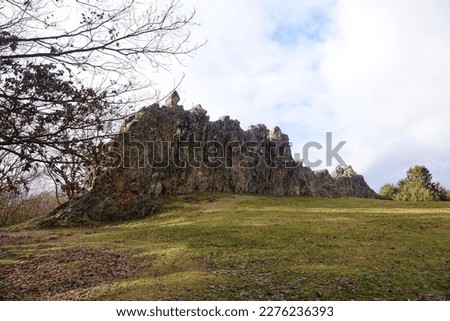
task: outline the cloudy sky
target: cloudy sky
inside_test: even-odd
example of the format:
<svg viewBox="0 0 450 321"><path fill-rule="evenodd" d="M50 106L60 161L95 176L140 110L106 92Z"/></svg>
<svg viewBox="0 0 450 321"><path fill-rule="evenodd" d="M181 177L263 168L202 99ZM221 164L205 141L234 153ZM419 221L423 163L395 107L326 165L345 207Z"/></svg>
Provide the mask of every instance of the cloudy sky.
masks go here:
<svg viewBox="0 0 450 321"><path fill-rule="evenodd" d="M370 186L376 190L385 182L394 182L403 177L410 166L425 165L432 171L435 180L450 188L450 45L450 2L429 0L395 0L349 1L345 0L289 1L233 0L222 1L206 0L183 0L183 10L189 10L195 7L198 11L196 21L202 25L192 30L194 39L210 41L193 57L184 60L185 66L175 66L169 76L160 75L159 82L162 90L169 88L182 72L186 75L179 91L185 108L201 103L213 120L225 114L239 120L244 130L251 124L264 123L269 127L277 125L291 138L294 152L301 152L303 145L309 141L316 141L325 145L325 132L332 132L334 145L341 141L347 141L340 153L346 163L365 176ZM326 157L323 150L311 154L311 160Z"/></svg>

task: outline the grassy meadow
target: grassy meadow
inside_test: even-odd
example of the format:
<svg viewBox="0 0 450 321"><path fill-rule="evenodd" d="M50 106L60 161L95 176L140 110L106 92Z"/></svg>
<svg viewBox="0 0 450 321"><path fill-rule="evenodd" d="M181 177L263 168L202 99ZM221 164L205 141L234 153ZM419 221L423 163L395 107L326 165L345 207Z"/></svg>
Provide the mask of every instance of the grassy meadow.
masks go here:
<svg viewBox="0 0 450 321"><path fill-rule="evenodd" d="M350 198L325 199L304 197L284 197L218 194L195 194L160 199L166 209L157 215L143 219L102 226L37 230L25 225L0 229L0 299L7 300L256 300L450 300L450 202L419 203Z"/></svg>

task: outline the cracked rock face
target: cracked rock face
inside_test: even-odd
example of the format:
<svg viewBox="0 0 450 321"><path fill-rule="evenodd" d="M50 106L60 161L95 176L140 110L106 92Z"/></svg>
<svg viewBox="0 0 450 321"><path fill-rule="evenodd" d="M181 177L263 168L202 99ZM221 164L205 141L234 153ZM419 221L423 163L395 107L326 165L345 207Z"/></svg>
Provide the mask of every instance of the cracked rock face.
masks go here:
<svg viewBox="0 0 450 321"><path fill-rule="evenodd" d="M52 217L60 217L78 215L90 220L116 220L149 215L155 210L151 201L162 195L191 193L197 191L212 191L234 193L285 195L305 195L319 197L338 197L343 196L366 197L377 197L376 193L368 186L361 175L356 174L350 166L338 166L331 176L327 170L314 171L293 159L289 143L289 138L278 126L270 130L263 124L251 126L246 131L241 128L239 122L225 115L216 121L210 121L206 111L199 105L187 111L177 104L181 100L175 91L166 101L166 106L153 105L142 110L124 122L120 132L108 145L107 153L109 161L102 167L96 169L89 181L89 191L51 213Z"/></svg>

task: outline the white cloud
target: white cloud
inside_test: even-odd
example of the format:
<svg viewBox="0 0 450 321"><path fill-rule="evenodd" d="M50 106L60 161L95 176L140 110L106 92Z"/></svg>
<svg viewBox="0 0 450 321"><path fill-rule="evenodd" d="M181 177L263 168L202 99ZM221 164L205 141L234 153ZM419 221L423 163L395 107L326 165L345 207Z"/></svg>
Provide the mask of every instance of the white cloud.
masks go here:
<svg viewBox="0 0 450 321"><path fill-rule="evenodd" d="M324 44L326 56L321 65L321 74L327 85L327 94L336 111L336 120L349 141L351 163L356 163L374 184L378 185L392 175L393 170L397 179L402 176L408 167L417 164L423 164L430 167L436 178L449 185L450 179L446 174L450 168L449 163L445 164L450 155L450 151L444 151L450 140L444 131L450 118L449 104L450 100L450 59L450 39L448 35L450 31L450 4L440 1L393 1L361 2L339 1L333 16L334 32Z"/></svg>
<svg viewBox="0 0 450 321"><path fill-rule="evenodd" d="M446 131L450 118L450 27L450 3L443 1L347 1L225 1L185 0L184 9L199 8L196 20L203 25L193 31L194 38L200 40L207 38L209 42L194 58L185 60L188 67L175 68L170 76L160 74L158 81L166 84L166 91L183 71L186 76L181 93L186 108L201 102L214 120L225 113L240 120L244 128L253 123L265 123L269 126L279 125L294 140L294 148L312 139L324 143L326 131L333 131L335 141L348 140L342 151L343 158L365 176L370 185L377 188L386 181L395 181L402 177L409 166L420 164L428 166L436 178L450 187L450 162L449 136Z"/></svg>

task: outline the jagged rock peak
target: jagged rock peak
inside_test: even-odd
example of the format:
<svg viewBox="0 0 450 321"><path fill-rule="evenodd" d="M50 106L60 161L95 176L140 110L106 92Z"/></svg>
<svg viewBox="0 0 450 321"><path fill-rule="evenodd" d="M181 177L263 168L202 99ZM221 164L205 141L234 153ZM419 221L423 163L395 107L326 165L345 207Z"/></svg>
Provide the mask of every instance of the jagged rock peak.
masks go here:
<svg viewBox="0 0 450 321"><path fill-rule="evenodd" d="M211 191L231 193L286 195L306 195L318 197L338 197L342 196L365 197L377 197L376 193L365 182L363 176L356 174L351 166L338 166L331 176L327 170L314 171L293 159L288 136L277 126L270 130L263 124L251 125L246 132L240 126L239 121L225 116L216 121L210 121L206 111L199 104L188 111L177 105L180 99L175 90L166 101L166 107L153 105L140 111L125 121L119 134L111 142L112 162L93 170L86 193L69 202L52 213L52 218L82 217L89 220L119 220L127 218L140 217L153 213L152 200L162 195L190 193L196 191Z"/></svg>
<svg viewBox="0 0 450 321"><path fill-rule="evenodd" d="M351 165L346 166L338 165L335 169L331 175L334 179L336 179L340 177L348 177L350 178L358 175L353 169Z"/></svg>
<svg viewBox="0 0 450 321"><path fill-rule="evenodd" d="M276 126L270 130L269 135L269 139L273 141L281 141L286 139L285 134L282 133L281 129L277 126Z"/></svg>
<svg viewBox="0 0 450 321"><path fill-rule="evenodd" d="M192 113L201 114L205 114L206 116L207 112L204 108L203 110L202 106L199 104L195 106L189 111Z"/></svg>
<svg viewBox="0 0 450 321"><path fill-rule="evenodd" d="M168 107L173 107L177 106L179 101L180 101L180 97L177 91L173 91L173 92L165 101L165 105Z"/></svg>

